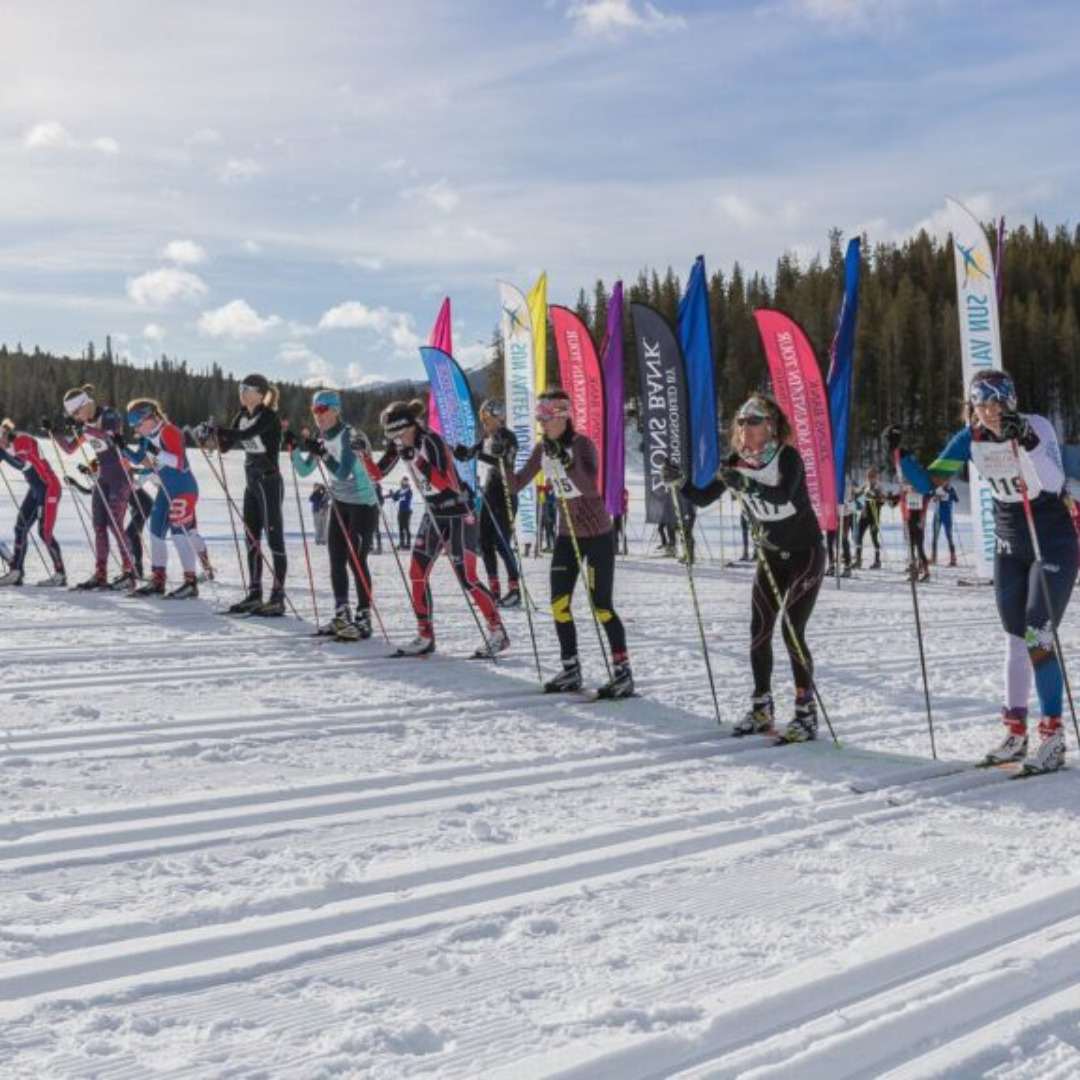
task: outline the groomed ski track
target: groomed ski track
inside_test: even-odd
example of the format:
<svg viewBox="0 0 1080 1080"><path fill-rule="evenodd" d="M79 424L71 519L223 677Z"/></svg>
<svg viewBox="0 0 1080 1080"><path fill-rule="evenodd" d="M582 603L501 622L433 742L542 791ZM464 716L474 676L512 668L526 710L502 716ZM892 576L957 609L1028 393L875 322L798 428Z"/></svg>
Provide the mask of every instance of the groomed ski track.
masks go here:
<svg viewBox="0 0 1080 1080"><path fill-rule="evenodd" d="M19 589L0 592L0 614L8 630L0 686L0 1074L7 1078L456 1078L902 1080L1055 1080L1080 1074L1080 776L1076 769L1021 784L965 767L994 737L1001 645L989 592L949 588L946 573L922 596L940 761L930 761L906 582L867 574L823 593L810 632L824 695L843 743L778 748L716 727L684 578L671 564L638 556L620 562L617 599L626 620L641 698L615 704L539 694L523 613L508 617L515 648L496 664L465 663L476 631L443 567L435 581L440 653L423 661L388 660L383 639L349 645L315 640L298 620L226 620L211 613L240 588L229 572L227 539L218 535L219 581L188 605ZM697 572L725 722L745 707L748 569L702 565ZM387 627L401 641L412 631L390 555L376 562ZM590 685L604 676L590 626L579 627ZM536 619L545 671L557 664L546 612ZM527 565L536 594L546 595L545 560ZM1071 650L1080 638L1071 615L1062 636ZM778 650L777 690L791 679Z"/></svg>

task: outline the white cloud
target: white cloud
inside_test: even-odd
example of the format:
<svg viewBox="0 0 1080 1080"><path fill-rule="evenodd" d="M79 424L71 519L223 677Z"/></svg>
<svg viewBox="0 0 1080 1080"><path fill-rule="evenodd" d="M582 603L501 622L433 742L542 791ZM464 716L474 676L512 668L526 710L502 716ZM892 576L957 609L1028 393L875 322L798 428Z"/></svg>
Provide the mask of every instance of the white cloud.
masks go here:
<svg viewBox="0 0 1080 1080"><path fill-rule="evenodd" d="M392 311L384 306L372 308L358 301L347 301L325 312L319 320L318 330L354 329L371 331L391 345L395 355L415 357L417 348L425 342L414 331L410 317L403 313Z"/></svg>
<svg viewBox="0 0 1080 1080"><path fill-rule="evenodd" d="M263 318L244 300L236 299L219 308L202 313L198 321L198 329L200 333L213 338L247 338L260 337L281 324L281 320L276 314Z"/></svg>
<svg viewBox="0 0 1080 1080"><path fill-rule="evenodd" d="M762 220L762 214L750 201L741 196L733 194L728 194L715 198L714 205L718 214L723 220L742 228L751 228L759 224Z"/></svg>
<svg viewBox="0 0 1080 1080"><path fill-rule="evenodd" d="M128 297L141 307L164 307L177 302L197 301L208 293L208 286L196 275L186 270L171 268L165 268L152 271L128 280L126 287Z"/></svg>
<svg viewBox="0 0 1080 1080"><path fill-rule="evenodd" d="M228 186L236 186L248 183L263 172L262 166L252 159L244 158L240 159L231 159L224 164L219 171L218 176L220 182Z"/></svg>
<svg viewBox="0 0 1080 1080"><path fill-rule="evenodd" d="M182 266L191 266L198 265L206 261L207 257L206 251L198 244L190 240L182 239L173 241L166 245L161 254L163 258Z"/></svg>
<svg viewBox="0 0 1080 1080"><path fill-rule="evenodd" d="M116 139L106 136L95 137L90 139L80 139L57 121L48 121L35 125L23 135L23 147L35 150L73 150L88 149L105 154L116 154L119 150L119 144Z"/></svg>
<svg viewBox="0 0 1080 1080"><path fill-rule="evenodd" d="M387 383L387 378L367 373L358 362L350 362L347 367L345 384L352 388L371 387Z"/></svg>
<svg viewBox="0 0 1080 1080"><path fill-rule="evenodd" d="M153 342L159 342L165 339L166 334L164 328L155 323L147 323L143 330L143 337L147 340Z"/></svg>
<svg viewBox="0 0 1080 1080"><path fill-rule="evenodd" d="M278 363L286 369L286 378L301 382L304 386L339 386L331 363L323 356L302 342L288 341L281 345L276 358Z"/></svg>
<svg viewBox="0 0 1080 1080"><path fill-rule="evenodd" d="M566 13L575 24L575 32L584 36L597 37L613 36L630 32L667 32L684 29L687 24L682 17L665 14L648 1L636 7L634 0L582 0L569 6Z"/></svg>
<svg viewBox="0 0 1080 1080"><path fill-rule="evenodd" d="M428 203L445 212L454 209L460 201L460 196L444 177L431 184L405 189L402 193L403 197L410 200L420 200Z"/></svg>

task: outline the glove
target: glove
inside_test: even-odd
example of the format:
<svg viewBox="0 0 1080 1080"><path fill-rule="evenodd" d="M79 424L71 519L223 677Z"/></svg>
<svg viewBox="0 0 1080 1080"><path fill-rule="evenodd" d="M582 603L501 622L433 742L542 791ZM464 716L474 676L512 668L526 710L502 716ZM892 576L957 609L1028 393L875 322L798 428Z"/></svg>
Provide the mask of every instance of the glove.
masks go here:
<svg viewBox="0 0 1080 1080"><path fill-rule="evenodd" d="M282 433L281 445L284 450L289 453L293 452L297 447L299 442L295 433L289 429L285 429Z"/></svg>
<svg viewBox="0 0 1080 1080"><path fill-rule="evenodd" d="M92 464L88 464L81 462L76 465L79 472L88 477L92 477L97 474L99 467L96 460Z"/></svg>
<svg viewBox="0 0 1080 1080"><path fill-rule="evenodd" d="M399 458L403 461L410 462L417 456L417 450L415 446L406 446L399 444L395 444Z"/></svg>
<svg viewBox="0 0 1080 1080"><path fill-rule="evenodd" d="M555 440L548 438L544 438L542 443L544 455L558 462L566 469L571 466L573 459L573 455L569 448L560 443Z"/></svg>
<svg viewBox="0 0 1080 1080"><path fill-rule="evenodd" d="M893 424L886 428L883 433L887 449L892 456L898 451L902 451L903 433L899 424Z"/></svg>
<svg viewBox="0 0 1080 1080"><path fill-rule="evenodd" d="M717 474L726 487L735 491L747 491L751 481L741 472L736 467L739 460L738 454L732 452L722 460Z"/></svg>
<svg viewBox="0 0 1080 1080"><path fill-rule="evenodd" d="M190 430L195 442L201 445L211 440L214 433L214 424L210 421L202 421Z"/></svg>
<svg viewBox="0 0 1080 1080"><path fill-rule="evenodd" d="M326 449L324 444L320 441L311 437L307 437L303 440L301 448L308 454L322 458L326 453Z"/></svg>
<svg viewBox="0 0 1080 1080"><path fill-rule="evenodd" d="M661 464L659 472L661 481L665 486L672 487L680 487L685 479L681 469L667 456Z"/></svg>
<svg viewBox="0 0 1080 1080"><path fill-rule="evenodd" d="M72 433L79 434L84 430L84 422L74 417L67 417L65 420L65 424Z"/></svg>
<svg viewBox="0 0 1080 1080"><path fill-rule="evenodd" d="M1039 444L1039 440L1027 418L1015 412L1002 415L1001 420L1001 435L1003 439L1012 440L1026 450L1032 450Z"/></svg>
<svg viewBox="0 0 1080 1080"><path fill-rule="evenodd" d="M453 456L458 461L465 462L470 460L470 450L467 446L461 445L456 445L453 450Z"/></svg>
<svg viewBox="0 0 1080 1080"><path fill-rule="evenodd" d="M509 443L500 433L492 437L491 446L491 455L500 458L505 457L509 449Z"/></svg>
<svg viewBox="0 0 1080 1080"><path fill-rule="evenodd" d="M349 444L356 455L367 455L371 453L371 444L369 439L365 433L361 431L354 431Z"/></svg>
<svg viewBox="0 0 1080 1080"><path fill-rule="evenodd" d="M39 421L41 429L51 434L54 428L53 421L47 416L40 416Z"/></svg>

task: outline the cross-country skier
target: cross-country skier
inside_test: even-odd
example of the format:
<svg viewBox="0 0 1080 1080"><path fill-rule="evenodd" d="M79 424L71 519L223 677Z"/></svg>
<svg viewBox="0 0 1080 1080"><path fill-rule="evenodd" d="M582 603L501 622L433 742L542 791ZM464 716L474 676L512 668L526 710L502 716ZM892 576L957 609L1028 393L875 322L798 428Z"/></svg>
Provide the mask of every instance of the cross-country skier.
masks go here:
<svg viewBox="0 0 1080 1080"><path fill-rule="evenodd" d="M397 506L398 544L399 550L405 550L412 547L412 533L411 529L412 507L414 493L408 476L402 476L398 489L390 492L390 497Z"/></svg>
<svg viewBox="0 0 1080 1080"><path fill-rule="evenodd" d="M560 648L562 671L543 686L546 693L578 690L582 685L582 673L578 653L577 631L570 604L577 581L587 563L586 588L590 589L594 611L609 640L613 665L612 678L598 689L600 697L623 698L634 694L634 683L627 648L624 626L613 605L614 578L616 557L613 525L597 486L600 456L593 441L573 428L570 399L564 390L549 390L538 397L535 412L543 437L513 481L518 492L532 481L542 467L554 491L549 497L558 505L558 531L550 566L551 607Z"/></svg>
<svg viewBox="0 0 1080 1080"><path fill-rule="evenodd" d="M43 417L42 424L65 453L72 454L86 446L94 452L95 461L79 463L89 472L92 483L92 516L95 552L95 570L92 576L74 587L81 590L111 589L133 589L136 583L131 552L123 524L131 492L129 479L116 443L123 436L123 417L114 407L97 403L94 386L88 384L68 390L62 403L72 431L70 436L52 430L52 424ZM121 555L121 574L110 583L107 574L111 532Z"/></svg>
<svg viewBox="0 0 1080 1080"><path fill-rule="evenodd" d="M908 576L910 580L925 582L929 580L929 563L925 550L925 519L930 497L908 484L903 482L899 496L903 511L904 524L909 554Z"/></svg>
<svg viewBox="0 0 1080 1080"><path fill-rule="evenodd" d="M881 568L881 551L880 528L882 508L889 500L880 482L877 469L869 468L866 473L865 482L853 492L853 498L859 511L856 533L855 568L862 568L862 551L865 537L868 531L874 550L874 559L869 569L876 570Z"/></svg>
<svg viewBox="0 0 1080 1080"><path fill-rule="evenodd" d="M710 504L730 487L750 517L756 542L758 563L751 594L751 637L750 656L754 685L751 708L733 729L737 737L773 729L775 713L772 689L773 652L772 639L776 620L784 607L783 638L788 652L795 683L795 712L782 737L789 743L816 739L818 722L813 683L813 668L805 631L822 584L825 560L822 533L810 500L802 458L791 442L791 425L775 401L764 394L752 394L737 411L731 431L731 453L726 456L714 480L702 490L684 482L681 490L700 507ZM680 482L679 468L667 463L661 472L668 482Z"/></svg>
<svg viewBox="0 0 1080 1080"><path fill-rule="evenodd" d="M474 446L455 446L454 459L465 462L476 459L487 469L483 480L479 532L480 550L491 593L503 608L519 607L521 602L518 565L511 545L512 516L517 512L517 494L508 495L505 479L514 473L518 444L517 437L505 424L505 408L501 400L489 399L480 404L479 417L484 435ZM500 601L499 557L505 566L507 578L507 593Z"/></svg>
<svg viewBox="0 0 1080 1080"><path fill-rule="evenodd" d="M140 441L134 451L126 447L121 451L134 466L147 465L158 484L158 491L151 510L149 524L151 536L151 577L145 584L134 590L131 595L141 597L166 594L168 551L166 536L171 535L183 568L184 582L166 595L171 599L190 599L198 596L197 565L205 550L205 544L197 529L196 507L199 495L198 484L188 462L183 433L165 414L157 400L139 397L128 404L125 419Z"/></svg>
<svg viewBox="0 0 1080 1080"><path fill-rule="evenodd" d="M275 617L285 614L285 581L287 570L283 517L284 483L280 468L282 425L277 409L278 391L265 376L256 373L245 377L239 387L240 408L227 427L208 422L198 426L193 433L200 445L214 439L222 453L239 446L245 451L245 488L242 510L245 531L249 583L247 596L228 608L230 614ZM262 583L264 558L261 548L261 537L265 532L274 574L269 598L264 600Z"/></svg>
<svg viewBox="0 0 1080 1080"><path fill-rule="evenodd" d="M416 638L400 650L402 655L421 656L435 651L432 597L429 579L438 555L445 549L457 578L487 625L485 644L476 655L493 656L510 646L494 597L476 575L478 521L471 504L471 493L458 477L453 456L444 439L421 424L423 403L396 401L385 407L380 419L389 443L386 453L371 467L374 479L381 479L400 462L404 462L421 492L427 510L413 543L409 574L413 605L419 629Z"/></svg>
<svg viewBox="0 0 1080 1080"><path fill-rule="evenodd" d="M1026 773L1052 772L1063 767L1066 751L1062 723L1064 675L1055 650L1055 631L1063 616L1075 584L1080 557L1076 534L1063 498L1065 479L1057 436L1050 421L1041 415L1019 413L1015 385L1006 372L990 369L977 372L969 384L965 426L955 434L927 470L901 450L902 431L895 425L886 432L890 451L899 452L905 478L924 493L955 476L969 459L991 489L996 539L994 583L999 615L1007 637L1005 696L1002 719L1006 727L1005 739L986 756L987 765L1020 760ZM1033 675L1042 715L1038 727L1040 744L1028 757L1028 702ZM1036 560L1032 529L1037 539L1042 561Z"/></svg>
<svg viewBox="0 0 1080 1080"><path fill-rule="evenodd" d="M62 586L66 584L66 575L60 546L54 534L58 507L62 492L60 483L55 473L42 456L36 439L28 433L17 431L13 422L5 419L0 426L0 459L22 473L27 482L29 489L17 513L14 534L14 544L9 561L9 569L0 579L0 586L18 586L23 584L29 531L37 520L39 534L53 560L54 572L37 584L44 586Z"/></svg>
<svg viewBox="0 0 1080 1080"><path fill-rule="evenodd" d="M944 531L950 554L948 566L953 567L957 566L953 518L953 507L959 500L958 494L951 483L946 482L936 488L933 497L933 525L932 532L931 563L936 564L940 532Z"/></svg>
<svg viewBox="0 0 1080 1080"><path fill-rule="evenodd" d="M321 464L329 485L328 550L335 614L319 632L346 641L369 639L372 633L371 609L373 586L368 560L378 522L378 505L373 483L360 457L370 453L370 444L362 431L353 428L342 420L342 398L336 390L323 389L313 395L311 408L318 433L314 438L304 429L302 439L292 451L292 461L300 477L310 476ZM350 573L356 589L355 615L350 614L349 595Z"/></svg>

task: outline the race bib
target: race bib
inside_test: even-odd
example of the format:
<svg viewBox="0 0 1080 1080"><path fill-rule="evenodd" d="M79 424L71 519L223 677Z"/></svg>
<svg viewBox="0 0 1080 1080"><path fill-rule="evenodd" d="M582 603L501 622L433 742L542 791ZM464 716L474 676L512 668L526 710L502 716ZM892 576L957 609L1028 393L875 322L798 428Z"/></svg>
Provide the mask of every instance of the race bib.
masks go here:
<svg viewBox="0 0 1080 1080"><path fill-rule="evenodd" d="M1024 483L1017 457L1010 444L977 442L972 445L972 456L975 466L990 488L995 501L1012 504L1022 502L1024 497ZM1036 477L1033 483L1030 479L1027 485L1028 493L1033 497L1042 491Z"/></svg>

